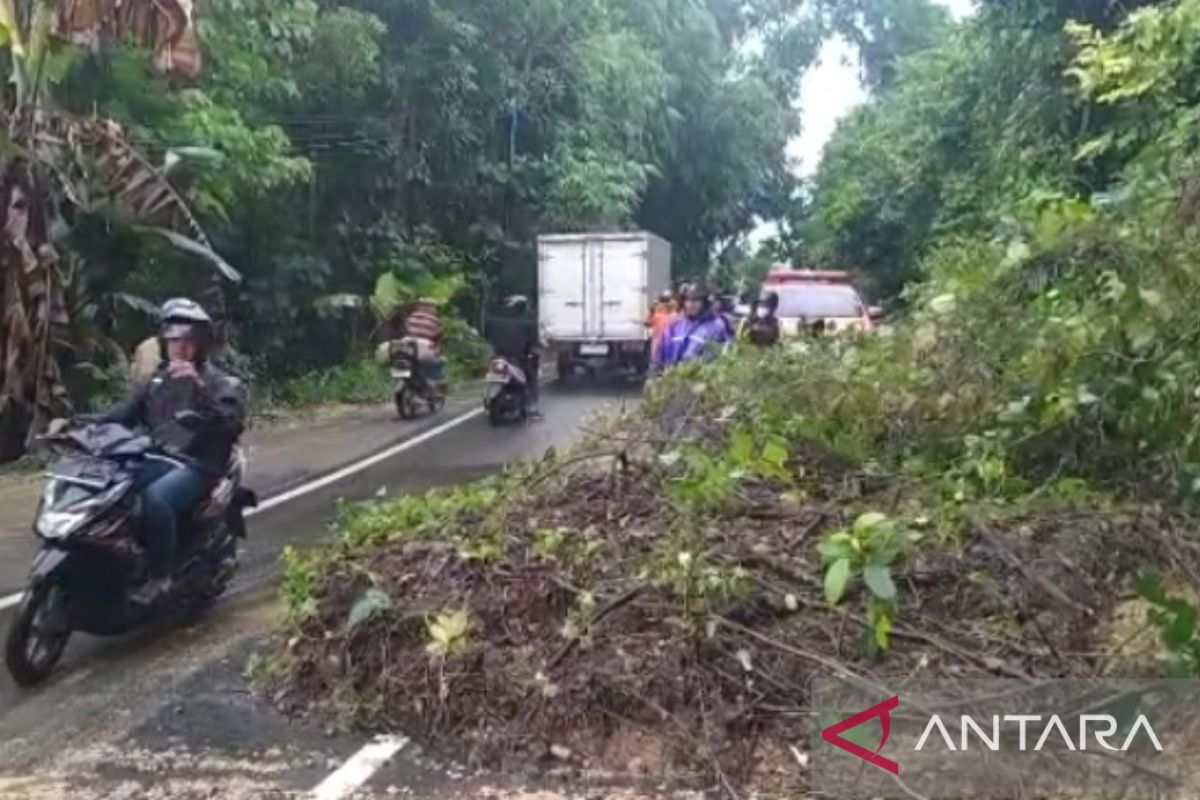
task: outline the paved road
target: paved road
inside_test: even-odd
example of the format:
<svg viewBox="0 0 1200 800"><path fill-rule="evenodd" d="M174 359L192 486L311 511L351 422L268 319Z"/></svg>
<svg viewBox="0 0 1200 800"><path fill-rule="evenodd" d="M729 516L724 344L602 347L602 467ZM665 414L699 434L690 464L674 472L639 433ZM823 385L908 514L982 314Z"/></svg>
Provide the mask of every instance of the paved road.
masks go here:
<svg viewBox="0 0 1200 800"><path fill-rule="evenodd" d="M282 797L310 789L364 742L361 736L327 736L321 731L284 721L254 701L240 675L247 658L271 628L277 611L271 579L277 574L277 556L284 544L313 542L325 535L338 498L364 499L383 491L393 494L466 481L498 470L511 462L566 445L576 436L581 422L597 412L636 402L637 389L615 385L547 390L542 422L494 429L478 416L364 471L264 512L253 519L242 571L232 593L207 619L187 629L164 627L109 641L80 636L73 639L59 671L45 687L26 693L14 688L6 675L0 676L0 798L99 798ZM414 746L408 746L381 775L420 794L441 793L455 785L455 770L425 761ZM362 424L363 438L379 450L379 420ZM462 410L451 407L440 416L443 422Z"/></svg>
<svg viewBox="0 0 1200 800"><path fill-rule="evenodd" d="M356 407L297 417L285 422L258 424L249 431L245 441L249 458L249 484L265 497L373 453L392 443L415 435L478 405L477 389L451 399L448 408L441 414L408 422L398 421L390 405ZM43 481L39 474L6 476L0 483L0 598L23 588L27 567L38 546L29 528Z"/></svg>

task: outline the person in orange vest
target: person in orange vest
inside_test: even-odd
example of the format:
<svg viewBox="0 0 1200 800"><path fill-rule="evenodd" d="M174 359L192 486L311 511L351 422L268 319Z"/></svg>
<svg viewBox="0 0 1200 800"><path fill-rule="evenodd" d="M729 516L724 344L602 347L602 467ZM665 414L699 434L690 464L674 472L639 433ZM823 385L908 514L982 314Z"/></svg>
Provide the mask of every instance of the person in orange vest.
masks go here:
<svg viewBox="0 0 1200 800"><path fill-rule="evenodd" d="M650 344L650 360L652 364L656 361L663 334L678 313L677 305L673 294L669 290L661 293L657 303L652 308L646 324L651 333Z"/></svg>

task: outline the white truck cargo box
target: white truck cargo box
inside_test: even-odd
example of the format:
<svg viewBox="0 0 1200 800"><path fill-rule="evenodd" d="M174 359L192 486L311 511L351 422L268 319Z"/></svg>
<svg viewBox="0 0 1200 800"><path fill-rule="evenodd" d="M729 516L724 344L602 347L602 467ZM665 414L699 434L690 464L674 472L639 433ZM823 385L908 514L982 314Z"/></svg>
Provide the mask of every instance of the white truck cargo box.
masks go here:
<svg viewBox="0 0 1200 800"><path fill-rule="evenodd" d="M642 361L648 336L646 321L653 303L660 293L669 288L671 276L671 247L665 240L646 232L602 234L546 235L538 238L538 260L539 321L543 336L557 353L560 370L569 369L571 362L608 359L633 363Z"/></svg>
<svg viewBox="0 0 1200 800"><path fill-rule="evenodd" d="M538 241L540 322L545 335L553 341L622 341L646 338L645 322L654 299L670 284L670 245L652 233L636 233L563 235L541 236Z"/></svg>

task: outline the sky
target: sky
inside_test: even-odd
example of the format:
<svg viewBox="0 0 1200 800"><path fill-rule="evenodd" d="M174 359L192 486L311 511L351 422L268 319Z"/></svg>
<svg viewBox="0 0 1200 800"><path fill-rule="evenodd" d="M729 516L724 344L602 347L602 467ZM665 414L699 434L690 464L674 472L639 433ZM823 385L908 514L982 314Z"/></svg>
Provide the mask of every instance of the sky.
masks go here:
<svg viewBox="0 0 1200 800"><path fill-rule="evenodd" d="M821 51L818 66L808 71L802 81L800 108L802 115L803 134L792 143L789 153L797 162L797 171L804 176L810 175L817 167L822 149L834 131L838 121L856 106L866 101L866 93L859 82L855 51L844 41L839 39L827 42ZM946 6L956 18L962 18L973 11L973 0L936 0L940 4Z"/></svg>
<svg viewBox="0 0 1200 800"><path fill-rule="evenodd" d="M843 40L835 39L826 43L820 52L818 65L807 72L802 80L800 106L802 118L802 134L790 143L788 154L794 160L796 174L807 177L811 175L818 166L823 148L833 133L839 120L868 98L859 80L859 71L855 50ZM948 8L955 17L960 19L973 12L973 0L934 0ZM765 225L751 233L751 241L755 244L774 232L774 225Z"/></svg>

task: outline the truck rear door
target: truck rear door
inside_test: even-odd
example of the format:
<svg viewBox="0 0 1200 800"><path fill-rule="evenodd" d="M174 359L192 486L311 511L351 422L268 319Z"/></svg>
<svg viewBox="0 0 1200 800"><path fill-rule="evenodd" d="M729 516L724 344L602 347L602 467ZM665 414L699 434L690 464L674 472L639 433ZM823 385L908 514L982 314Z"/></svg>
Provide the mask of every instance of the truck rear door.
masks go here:
<svg viewBox="0 0 1200 800"><path fill-rule="evenodd" d="M592 324L589 334L597 338L612 341L632 341L646 339L645 321L647 316L646 285L647 244L643 239L602 239L593 242L593 263L590 272L595 281L595 290L590 294L595 303L589 320Z"/></svg>
<svg viewBox="0 0 1200 800"><path fill-rule="evenodd" d="M577 339L585 336L585 299L587 292L587 243L580 239L555 241L542 243L539 255L540 266L539 295L539 315L544 334L551 339Z"/></svg>

